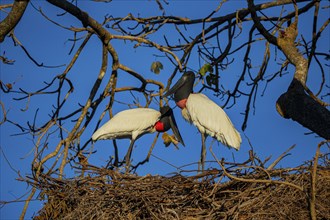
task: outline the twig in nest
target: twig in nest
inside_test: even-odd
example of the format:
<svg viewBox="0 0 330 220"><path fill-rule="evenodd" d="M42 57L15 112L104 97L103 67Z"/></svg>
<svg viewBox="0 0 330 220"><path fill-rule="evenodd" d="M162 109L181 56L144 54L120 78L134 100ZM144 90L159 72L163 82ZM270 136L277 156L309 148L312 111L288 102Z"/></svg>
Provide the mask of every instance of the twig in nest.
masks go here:
<svg viewBox="0 0 330 220"><path fill-rule="evenodd" d="M297 185L292 183L288 182L273 180L254 179L245 179L237 177L234 176L227 172L225 168L222 163L216 157L212 149L212 145L210 148L210 151L214 158L215 158L217 162L221 167L224 173L228 178L239 181L243 182L258 183L275 184L281 184L293 187L301 191L305 190L303 188L303 187Z"/></svg>
<svg viewBox="0 0 330 220"><path fill-rule="evenodd" d="M271 170L285 157L289 155L288 152L292 150L296 145L295 143L294 145L293 145L287 150L278 157L267 169L267 170Z"/></svg>
<svg viewBox="0 0 330 220"><path fill-rule="evenodd" d="M313 168L311 178L311 197L309 203L310 201L310 215L312 220L316 220L317 219L316 212L315 204L316 202L316 178L317 174L318 160L320 153L320 149L322 145L328 142L329 142L329 140L327 141L323 141L319 143L317 148L314 160Z"/></svg>

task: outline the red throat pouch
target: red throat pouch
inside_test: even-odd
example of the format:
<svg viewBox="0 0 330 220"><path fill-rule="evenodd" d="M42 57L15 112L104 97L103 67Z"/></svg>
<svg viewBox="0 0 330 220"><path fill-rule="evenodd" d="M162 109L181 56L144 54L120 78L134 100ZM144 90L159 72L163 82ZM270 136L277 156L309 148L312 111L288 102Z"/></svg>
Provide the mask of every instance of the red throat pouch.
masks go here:
<svg viewBox="0 0 330 220"><path fill-rule="evenodd" d="M182 109L184 109L186 106L187 99L183 99L181 100L177 102L176 101L176 105Z"/></svg>
<svg viewBox="0 0 330 220"><path fill-rule="evenodd" d="M165 131L164 130L164 124L162 122L158 121L159 122L156 122L155 126L154 126L156 130L156 131L161 132Z"/></svg>

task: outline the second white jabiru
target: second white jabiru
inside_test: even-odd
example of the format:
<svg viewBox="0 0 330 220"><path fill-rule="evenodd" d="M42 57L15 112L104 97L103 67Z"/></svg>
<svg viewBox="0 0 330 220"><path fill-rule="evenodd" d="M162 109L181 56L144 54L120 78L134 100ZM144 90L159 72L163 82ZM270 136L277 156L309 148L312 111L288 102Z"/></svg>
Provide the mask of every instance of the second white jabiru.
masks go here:
<svg viewBox="0 0 330 220"><path fill-rule="evenodd" d="M176 105L182 109L182 115L186 121L195 125L201 134L202 138L202 146L200 164L204 171L204 166L206 154L205 140L207 136L213 137L226 146L239 150L242 140L239 132L235 128L232 122L222 108L202 93L193 93L193 89L195 78L193 71L189 71L184 73L174 86L167 91L163 96L164 97L174 94L174 98Z"/></svg>

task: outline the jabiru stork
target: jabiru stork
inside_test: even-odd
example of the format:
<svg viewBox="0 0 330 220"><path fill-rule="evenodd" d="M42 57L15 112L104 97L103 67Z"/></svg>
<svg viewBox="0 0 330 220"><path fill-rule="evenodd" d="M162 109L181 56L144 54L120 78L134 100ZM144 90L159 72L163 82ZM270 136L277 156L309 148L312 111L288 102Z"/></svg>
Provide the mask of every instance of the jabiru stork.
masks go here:
<svg viewBox="0 0 330 220"><path fill-rule="evenodd" d="M130 144L127 153L125 157L126 169L128 171L130 164L130 160L133 147L135 140L148 133L161 132L167 131L171 128L177 140L184 146L184 142L178 129L173 113L172 109L168 106L160 107L160 112L156 110L149 108L140 108L125 110L118 113L96 131L92 136L92 141L111 139L121 139L130 138Z"/></svg>
<svg viewBox="0 0 330 220"><path fill-rule="evenodd" d="M174 94L174 98L176 105L182 109L182 115L186 121L195 125L201 134L202 138L202 146L200 162L203 171L205 162L206 152L205 141L208 135L216 139L226 146L239 150L241 142L242 142L240 134L235 128L227 115L222 108L203 94L199 93L193 93L193 89L195 78L193 71L189 71L184 73L174 86L167 91L163 96L164 97Z"/></svg>

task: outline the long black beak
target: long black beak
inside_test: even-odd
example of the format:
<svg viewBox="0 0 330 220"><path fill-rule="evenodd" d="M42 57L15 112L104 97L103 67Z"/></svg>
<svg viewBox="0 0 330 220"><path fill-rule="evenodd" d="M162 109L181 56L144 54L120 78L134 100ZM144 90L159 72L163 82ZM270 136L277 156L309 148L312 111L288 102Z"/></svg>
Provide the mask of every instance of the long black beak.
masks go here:
<svg viewBox="0 0 330 220"><path fill-rule="evenodd" d="M166 117L168 120L171 128L177 140L184 146L185 146L184 142L180 133L174 116L173 111L169 106L162 106L160 110L162 117Z"/></svg>
<svg viewBox="0 0 330 220"><path fill-rule="evenodd" d="M170 88L165 94L164 93L162 97L166 97L171 95L175 93L178 89L184 85L186 80L184 76L182 76L172 88Z"/></svg>
<svg viewBox="0 0 330 220"><path fill-rule="evenodd" d="M173 114L173 111L169 118L170 122L171 128L175 136L180 143L184 146L185 146L184 142L182 138L176 123L175 118Z"/></svg>

